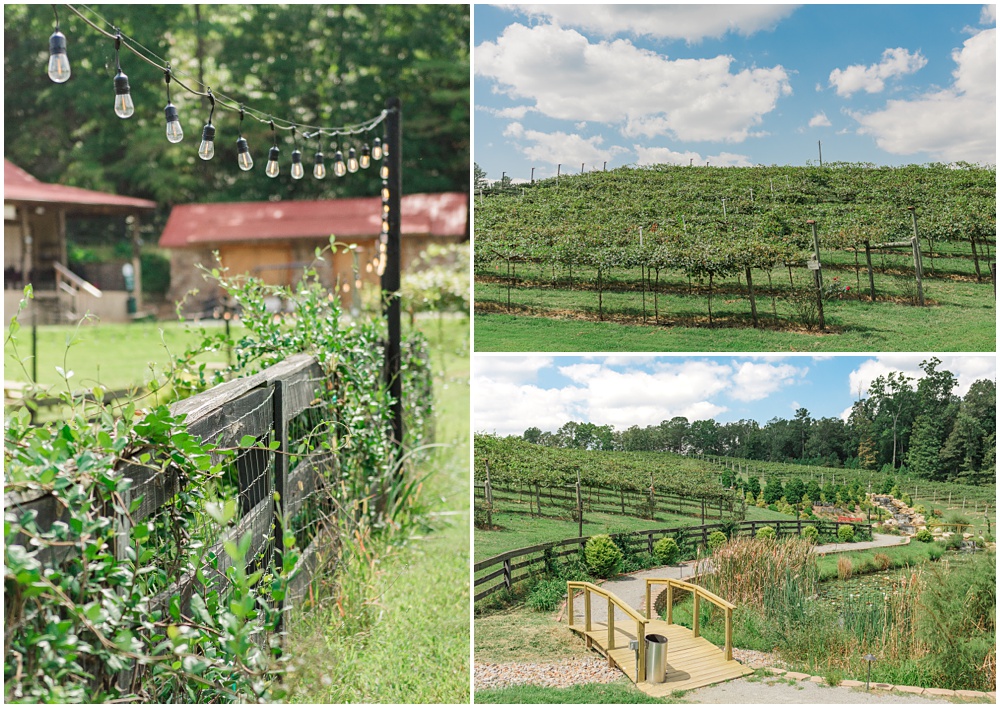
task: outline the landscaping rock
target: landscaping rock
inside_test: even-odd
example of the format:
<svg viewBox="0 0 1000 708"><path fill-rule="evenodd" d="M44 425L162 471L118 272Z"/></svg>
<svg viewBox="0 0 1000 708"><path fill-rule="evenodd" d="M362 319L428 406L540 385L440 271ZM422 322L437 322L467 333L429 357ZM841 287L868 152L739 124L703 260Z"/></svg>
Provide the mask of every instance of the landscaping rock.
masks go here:
<svg viewBox="0 0 1000 708"><path fill-rule="evenodd" d="M923 695L940 696L945 696L950 697L955 695L955 691L949 689L935 688L925 688Z"/></svg>
<svg viewBox="0 0 1000 708"><path fill-rule="evenodd" d="M865 683L857 680L845 679L839 685L842 687L855 688L864 687Z"/></svg>
<svg viewBox="0 0 1000 708"><path fill-rule="evenodd" d="M985 692L969 690L956 690L955 694L960 697L972 699L987 699L991 697Z"/></svg>
<svg viewBox="0 0 1000 708"><path fill-rule="evenodd" d="M811 678L808 674L797 672L788 672L783 675L787 678L797 680L801 680Z"/></svg>
<svg viewBox="0 0 1000 708"><path fill-rule="evenodd" d="M924 687L904 686L896 686L894 690L898 692L902 692L914 694L919 695L924 693Z"/></svg>

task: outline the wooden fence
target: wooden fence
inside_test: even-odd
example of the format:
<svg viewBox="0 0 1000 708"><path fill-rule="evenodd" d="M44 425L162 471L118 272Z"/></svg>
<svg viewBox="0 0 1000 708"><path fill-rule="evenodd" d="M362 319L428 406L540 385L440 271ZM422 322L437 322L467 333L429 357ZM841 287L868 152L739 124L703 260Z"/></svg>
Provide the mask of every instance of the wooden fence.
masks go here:
<svg viewBox="0 0 1000 708"><path fill-rule="evenodd" d="M171 405L172 414L185 414L189 433L200 440L217 444L218 448L239 448L234 461L226 465L219 486L239 500L235 525L226 531L210 519L200 522L192 537L209 547L203 569L205 582L221 593L228 583L225 572L232 562L223 545L250 532L252 540L246 559L248 571L268 566L273 557L279 565L283 544L275 540L281 514L287 527L295 533L301 553L285 602L293 603L302 598L319 570L339 553L330 523L334 511L328 486L339 460L319 443L333 434L337 382L328 378L312 355L296 355L260 373L228 382ZM124 559L132 541L132 530L138 523L167 525L172 504L187 482L172 466L163 471L137 462L141 451L118 469L133 482L116 510L109 504L104 513L113 517L116 531L114 549L117 559ZM17 519L27 512L36 512L38 526L45 531L64 516L65 509L50 492L6 493L4 517ZM198 581L193 574L187 574L162 591L153 604L165 603L176 594L185 608ZM67 555L67 547L52 546L39 549L39 559L47 565L56 565ZM245 444L246 435L255 438L252 447ZM7 543L25 543L26 539L14 538ZM213 452L214 464L224 459ZM169 542L163 552L169 555Z"/></svg>
<svg viewBox="0 0 1000 708"><path fill-rule="evenodd" d="M490 505L492 512L497 512L497 502L505 503L504 510L510 512L522 511L526 505L526 513L542 515L544 509L569 511L576 520L580 513L605 513L654 519L657 513L672 513L678 515L700 517L703 523L708 519L721 519L733 512L737 497L733 493L725 498L705 498L658 492L654 487L641 491L616 489L602 486L581 484L579 501L574 486L544 486L537 483L474 484L474 495L477 506L483 509Z"/></svg>
<svg viewBox="0 0 1000 708"><path fill-rule="evenodd" d="M474 601L477 602L502 590L510 590L516 584L529 578L538 573L550 570L558 559L580 553L591 536L586 536L545 543L509 551L475 563L474 573L488 572L474 579ZM654 543L661 538L672 535L679 544L689 543L706 547L710 533L724 529L723 522L687 527L655 529L629 532L630 537L641 539L647 553L652 553ZM821 534L835 534L840 524L825 520L800 519L796 520L747 521L736 524L736 536L754 536L760 528L767 526L775 529L777 536L800 535L806 526L815 526ZM871 528L868 524L848 524L853 526L858 540L871 539ZM499 579L494 585L488 584Z"/></svg>

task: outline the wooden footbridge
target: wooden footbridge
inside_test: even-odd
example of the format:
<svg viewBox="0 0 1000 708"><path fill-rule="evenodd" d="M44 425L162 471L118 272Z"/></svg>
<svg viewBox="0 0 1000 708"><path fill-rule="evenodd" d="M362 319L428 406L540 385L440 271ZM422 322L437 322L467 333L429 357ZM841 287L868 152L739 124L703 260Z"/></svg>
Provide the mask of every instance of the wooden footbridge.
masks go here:
<svg viewBox="0 0 1000 708"><path fill-rule="evenodd" d="M672 578L645 579L645 616L612 593L588 582L568 582L567 612L569 628L585 638L588 648L595 647L608 658L609 665L617 667L644 692L654 697L663 697L676 690L689 690L741 677L754 671L732 659L732 613L736 606L697 585ZM667 637L667 670L665 683L651 683L646 680L645 639L646 634L659 634ZM725 646L721 649L700 636L700 602L707 600L722 609L725 615ZM693 596L693 627L689 629L672 623L674 589L690 591ZM656 585L666 585L666 621L656 619L651 589ZM578 616L574 608L574 595L583 592L583 617ZM630 649L630 642L638 640L638 650Z"/></svg>

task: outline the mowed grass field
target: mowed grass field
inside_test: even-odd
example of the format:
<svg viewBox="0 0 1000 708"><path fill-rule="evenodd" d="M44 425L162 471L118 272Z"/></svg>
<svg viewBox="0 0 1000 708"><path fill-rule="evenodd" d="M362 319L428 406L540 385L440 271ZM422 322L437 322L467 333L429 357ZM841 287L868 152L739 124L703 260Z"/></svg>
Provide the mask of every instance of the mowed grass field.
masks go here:
<svg viewBox="0 0 1000 708"><path fill-rule="evenodd" d="M644 323L641 270L616 269L602 275L604 321L600 321L596 273L574 268L572 286L565 271L555 272L543 264L519 263L515 270L520 283L511 290L508 312L505 270L476 273L476 351L994 351L996 338L995 296L987 263L981 262L984 282L976 282L971 261L955 255L934 257L934 269L924 280L925 308L908 304L916 294L911 262L899 254L874 255L877 301L869 302L867 274L863 266L858 274L851 252L824 253L824 285L835 279L852 290L840 299L827 299L824 304L827 332L803 327L799 307L790 296L794 291L802 300L814 291L811 272L803 268L788 269L778 268L767 274L753 273L760 329L753 328L745 283L733 277L713 284L711 327L708 320L708 288L671 271L661 272L656 306L660 324L654 324L654 295L646 290ZM930 271L929 259L925 253L924 269Z"/></svg>

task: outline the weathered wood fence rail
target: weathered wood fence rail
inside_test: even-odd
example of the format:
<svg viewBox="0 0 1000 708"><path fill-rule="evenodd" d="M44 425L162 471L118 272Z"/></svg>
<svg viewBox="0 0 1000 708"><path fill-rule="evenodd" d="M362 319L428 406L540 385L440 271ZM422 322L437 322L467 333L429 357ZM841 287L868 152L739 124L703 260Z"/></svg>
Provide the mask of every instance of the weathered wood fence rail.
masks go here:
<svg viewBox="0 0 1000 708"><path fill-rule="evenodd" d="M225 532L207 520L197 535L209 548L203 570L207 582L220 591L226 583L226 570L232 562L223 545L251 533L251 545L246 557L248 570L264 567L282 551L282 543L275 541L280 514L299 540L302 551L285 602L294 602L305 594L317 570L336 554L335 539L326 524L330 512L327 494L320 494L338 460L317 443L320 437L333 435L336 412L330 392L338 383L325 376L315 357L298 354L257 374L228 382L171 405L172 414L185 414L189 432L200 440L216 444L220 448L238 448L234 463L230 464L222 485L239 500L235 526ZM116 529L114 551L117 558L123 559L132 541L132 531L137 524L153 521L185 486L186 481L173 466L161 470L138 461L121 464L118 471L132 481L120 505L130 513L115 512L109 504L105 515L113 516ZM43 530L65 517L65 509L51 492L5 493L5 518L19 519L27 512L36 512L36 523ZM179 578L158 596L163 602L179 593L184 607L197 580L192 575ZM71 549L51 545L39 550L39 560L48 565L58 564ZM246 436L255 438L252 446L244 445ZM7 543L25 543L27 539L7 539ZM222 460L220 453L212 453L215 464Z"/></svg>
<svg viewBox="0 0 1000 708"><path fill-rule="evenodd" d="M550 568L559 558L579 554L591 536L587 536L545 543L509 551L474 563L474 601L477 602L498 592L512 589L514 585ZM856 539L862 540L871 538L871 526L861 523L844 524L825 520L799 519L798 520L748 521L737 523L735 534L741 536L754 536L759 529L766 526L774 528L777 536L800 535L806 526L815 526L820 533L834 535L840 525L849 525L855 528ZM648 552L652 553L654 543L661 538L672 535L679 543L691 543L705 547L712 531L722 530L725 524L714 523L696 526L655 529L630 532L630 536L641 538Z"/></svg>

